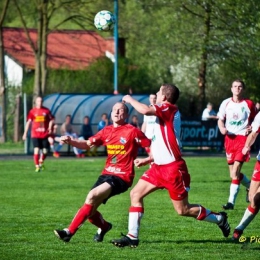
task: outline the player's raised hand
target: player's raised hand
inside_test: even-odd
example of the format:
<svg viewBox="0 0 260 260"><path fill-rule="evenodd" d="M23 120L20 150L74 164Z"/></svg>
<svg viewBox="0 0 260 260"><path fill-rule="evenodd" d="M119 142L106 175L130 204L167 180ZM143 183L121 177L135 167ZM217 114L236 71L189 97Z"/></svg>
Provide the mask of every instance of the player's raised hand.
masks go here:
<svg viewBox="0 0 260 260"><path fill-rule="evenodd" d="M69 136L61 136L60 138L60 142L63 144L69 144L71 139L71 137Z"/></svg>
<svg viewBox="0 0 260 260"><path fill-rule="evenodd" d="M126 103L130 103L133 99L130 95L125 95L122 99L122 101Z"/></svg>

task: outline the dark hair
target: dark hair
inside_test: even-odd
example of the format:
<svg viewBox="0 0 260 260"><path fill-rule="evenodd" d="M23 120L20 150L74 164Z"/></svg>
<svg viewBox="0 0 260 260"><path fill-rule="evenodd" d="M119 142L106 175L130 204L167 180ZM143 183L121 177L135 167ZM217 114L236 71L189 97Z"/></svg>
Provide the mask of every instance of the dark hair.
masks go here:
<svg viewBox="0 0 260 260"><path fill-rule="evenodd" d="M166 100L172 104L175 104L177 101L179 97L179 90L175 85L169 84L168 85L167 83L162 85L163 89L162 90L162 94L166 96Z"/></svg>
<svg viewBox="0 0 260 260"><path fill-rule="evenodd" d="M243 89L247 88L246 87L246 86L243 80L239 79L237 79L233 81L232 84L235 82L238 82L242 84Z"/></svg>

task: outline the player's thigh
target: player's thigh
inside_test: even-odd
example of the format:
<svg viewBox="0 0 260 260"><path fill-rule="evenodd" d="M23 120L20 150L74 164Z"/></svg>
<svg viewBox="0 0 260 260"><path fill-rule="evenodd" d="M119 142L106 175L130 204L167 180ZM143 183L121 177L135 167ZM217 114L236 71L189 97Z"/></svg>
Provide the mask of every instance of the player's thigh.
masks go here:
<svg viewBox="0 0 260 260"><path fill-rule="evenodd" d="M158 189L155 185L144 180L140 179L139 180L135 186L133 188L130 193L131 200L132 204L139 201L139 200L143 198L154 191Z"/></svg>
<svg viewBox="0 0 260 260"><path fill-rule="evenodd" d="M90 191L88 194L85 202L88 204L92 204L99 205L103 202L104 199L108 198L111 193L112 189L111 185L106 182L104 182L98 186L90 190Z"/></svg>

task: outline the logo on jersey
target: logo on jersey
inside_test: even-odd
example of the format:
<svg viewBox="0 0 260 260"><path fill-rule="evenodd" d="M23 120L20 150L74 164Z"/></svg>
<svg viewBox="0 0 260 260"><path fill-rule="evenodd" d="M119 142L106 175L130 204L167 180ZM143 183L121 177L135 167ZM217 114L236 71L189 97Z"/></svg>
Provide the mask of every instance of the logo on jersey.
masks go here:
<svg viewBox="0 0 260 260"><path fill-rule="evenodd" d="M125 142L127 142L125 138L121 137L120 138L120 143L125 144L127 143Z"/></svg>
<svg viewBox="0 0 260 260"><path fill-rule="evenodd" d="M240 117L239 116L237 113L233 113L233 119L236 120Z"/></svg>

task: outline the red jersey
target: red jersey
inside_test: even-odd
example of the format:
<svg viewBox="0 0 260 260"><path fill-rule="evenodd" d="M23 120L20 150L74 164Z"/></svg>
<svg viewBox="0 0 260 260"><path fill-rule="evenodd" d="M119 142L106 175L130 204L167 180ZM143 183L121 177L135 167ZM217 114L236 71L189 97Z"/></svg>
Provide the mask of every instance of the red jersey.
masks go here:
<svg viewBox="0 0 260 260"><path fill-rule="evenodd" d="M157 117L154 125L153 126L153 133L151 149L155 164L161 165L168 164L181 159L181 153L176 136L174 129L174 125L175 115L178 111L178 107L172 104L164 103L162 104L158 104L152 105L156 111L156 115Z"/></svg>
<svg viewBox="0 0 260 260"><path fill-rule="evenodd" d="M30 110L28 116L27 115L27 120L31 120L32 121L31 134L31 138L44 138L48 137L48 132L49 122L54 118L49 109L45 107L40 107L42 108L34 108Z"/></svg>
<svg viewBox="0 0 260 260"><path fill-rule="evenodd" d="M116 127L112 125L107 126L89 139L93 144L98 145L105 145L107 148L107 154L108 154L106 162L105 167L102 172L102 174L116 175L125 181L130 187L133 181L135 173L134 168L134 160L137 156L139 147L150 147L151 142L145 135L142 131L133 126L129 124L124 124L124 125Z"/></svg>

